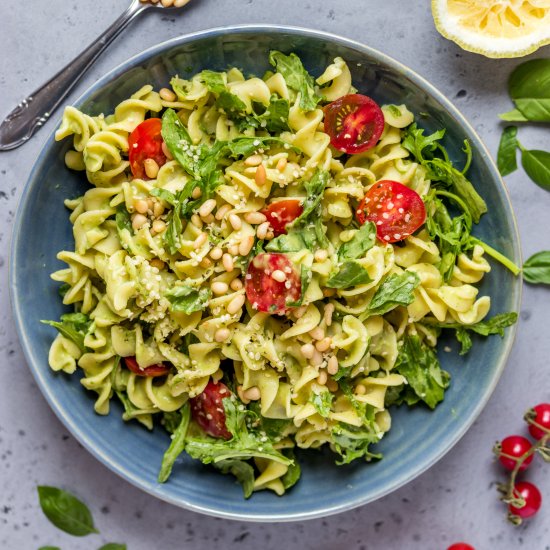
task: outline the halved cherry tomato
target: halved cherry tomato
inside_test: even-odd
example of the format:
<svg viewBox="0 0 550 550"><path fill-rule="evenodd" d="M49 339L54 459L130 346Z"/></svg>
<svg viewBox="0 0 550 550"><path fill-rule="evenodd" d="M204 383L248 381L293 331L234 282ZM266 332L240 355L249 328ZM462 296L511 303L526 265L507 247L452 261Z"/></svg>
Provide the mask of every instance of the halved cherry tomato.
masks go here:
<svg viewBox="0 0 550 550"><path fill-rule="evenodd" d="M137 126L130 135L128 140L129 150L128 154L132 173L135 178L147 179L143 162L147 159L151 159L155 160L159 167L165 164L167 159L162 150L163 139L161 134L162 122L160 118L151 118L146 120Z"/></svg>
<svg viewBox="0 0 550 550"><path fill-rule="evenodd" d="M384 116L378 104L368 96L357 94L348 94L329 104L324 109L325 116L324 125L325 132L330 136L332 145L337 149L349 154L361 153L373 147L379 140L384 128Z"/></svg>
<svg viewBox="0 0 550 550"><path fill-rule="evenodd" d="M425 206L420 195L413 190L398 182L387 180L383 180L373 185L359 205L356 215L360 224L370 221L375 222L378 238L382 241L392 243L405 239L415 231L425 222L426 216Z"/></svg>
<svg viewBox="0 0 550 550"><path fill-rule="evenodd" d="M232 435L226 427L226 417L223 403L223 399L231 396L231 392L226 385L220 382L216 383L210 380L202 393L195 397L190 399L191 413L193 418L197 423L205 432L214 437L226 439L231 439Z"/></svg>
<svg viewBox="0 0 550 550"><path fill-rule="evenodd" d="M525 504L522 508L517 508L511 505L508 506L510 513L524 519L535 515L541 507L542 497L538 488L533 484L529 482L519 482L515 484L514 491L514 496L521 496L525 500Z"/></svg>
<svg viewBox="0 0 550 550"><path fill-rule="evenodd" d="M285 254L275 253L263 253L258 255L250 262L245 279L245 287L246 295L253 308L260 311L275 314L283 314L289 307L287 303L299 300L301 293L301 281L300 276L292 263Z"/></svg>
<svg viewBox="0 0 550 550"><path fill-rule="evenodd" d="M170 367L162 363L152 365L143 369L139 365L135 357L124 357L124 361L127 368L131 371L140 376L151 377L156 377L166 375L170 371Z"/></svg>
<svg viewBox="0 0 550 550"><path fill-rule="evenodd" d="M304 210L299 199L287 199L289 200L276 201L267 206L262 212L270 223L274 234L276 236L287 233L286 226L300 216Z"/></svg>

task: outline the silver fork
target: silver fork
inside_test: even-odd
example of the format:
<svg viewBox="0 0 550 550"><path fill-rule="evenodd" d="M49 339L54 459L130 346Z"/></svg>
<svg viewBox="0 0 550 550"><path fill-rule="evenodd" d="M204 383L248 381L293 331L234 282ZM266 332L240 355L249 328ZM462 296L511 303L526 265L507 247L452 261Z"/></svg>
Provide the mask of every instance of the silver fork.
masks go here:
<svg viewBox="0 0 550 550"><path fill-rule="evenodd" d="M24 99L9 113L0 126L0 151L7 151L18 147L27 141L48 119L88 69L106 48L135 17L148 9L163 9L176 10L187 4L190 0L178 0L175 5L165 6L160 2L152 3L146 3L139 0L132 0L131 4L121 16L101 35L80 54L49 80Z"/></svg>

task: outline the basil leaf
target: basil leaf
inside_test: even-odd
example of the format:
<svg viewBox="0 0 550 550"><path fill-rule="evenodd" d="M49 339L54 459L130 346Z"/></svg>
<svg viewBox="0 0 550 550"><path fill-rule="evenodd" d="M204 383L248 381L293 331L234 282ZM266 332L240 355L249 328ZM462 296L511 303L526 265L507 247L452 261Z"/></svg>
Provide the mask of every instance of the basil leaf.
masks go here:
<svg viewBox="0 0 550 550"><path fill-rule="evenodd" d="M220 94L216 102L216 107L223 109L226 114L231 115L238 115L244 113L246 110L246 104L237 96L228 91L224 90Z"/></svg>
<svg viewBox="0 0 550 550"><path fill-rule="evenodd" d="M355 233L351 240L341 245L338 251L338 258L341 260L350 260L362 257L367 251L373 247L376 241L376 225L372 222L367 222L361 226L359 230Z"/></svg>
<svg viewBox="0 0 550 550"><path fill-rule="evenodd" d="M90 534L99 532L94 526L93 518L87 506L73 495L65 491L55 487L47 486L37 486L40 505L47 518L59 529L73 536L85 536Z"/></svg>
<svg viewBox="0 0 550 550"><path fill-rule="evenodd" d="M510 122L524 122L529 120L517 109L512 109L511 111L498 115L500 119Z"/></svg>
<svg viewBox="0 0 550 550"><path fill-rule="evenodd" d="M97 549L100 550L127 550L127 546L126 544L114 543L108 543Z"/></svg>
<svg viewBox="0 0 550 550"><path fill-rule="evenodd" d="M246 157L256 152L260 148L266 148L274 145L278 145L285 148L291 148L295 151L300 151L296 148L291 146L282 139L274 137L241 137L228 142L227 143L229 153L235 158L241 156Z"/></svg>
<svg viewBox="0 0 550 550"><path fill-rule="evenodd" d="M168 109L163 113L161 134L163 139L171 154L190 175L197 177L198 171L197 160L195 160L196 151L188 132L173 109Z"/></svg>
<svg viewBox="0 0 550 550"><path fill-rule="evenodd" d="M497 164L499 171L502 176L505 176L513 172L517 169L516 151L518 147L517 134L517 127L513 126L509 126L504 128L500 141L497 156Z"/></svg>
<svg viewBox="0 0 550 550"><path fill-rule="evenodd" d="M332 401L333 403L334 395L329 391L323 391L319 393L313 392L311 396L309 401L314 406L316 410L322 417L327 418L331 411Z"/></svg>
<svg viewBox="0 0 550 550"><path fill-rule="evenodd" d="M368 283L372 281L366 269L356 262L354 261L345 261L339 269L339 271L330 277L326 284L327 287L334 288L348 288L350 287Z"/></svg>
<svg viewBox="0 0 550 550"><path fill-rule="evenodd" d="M536 253L527 259L523 265L523 277L526 282L533 284L550 284L550 251L542 251L537 253Z"/></svg>
<svg viewBox="0 0 550 550"><path fill-rule="evenodd" d="M529 178L542 188L550 191L550 152L538 150L522 150L522 165Z"/></svg>
<svg viewBox="0 0 550 550"><path fill-rule="evenodd" d="M322 98L315 93L315 86L313 77L305 70L301 61L297 55L293 53L287 56L278 51L271 51L269 58L270 62L283 77L288 87L295 92L300 94L300 107L305 111L310 111L316 108L317 104Z"/></svg>
<svg viewBox="0 0 550 550"><path fill-rule="evenodd" d="M60 334L72 341L78 346L83 354L87 349L84 343L84 340L92 321L84 313L73 313L71 314L65 314L60 317L60 322L45 320L41 320L41 323L52 326L58 330Z"/></svg>
<svg viewBox="0 0 550 550"><path fill-rule="evenodd" d="M252 465L243 460L237 459L226 459L212 464L215 468L219 470L224 474L232 474L240 483L243 489L244 498L248 498L253 494L255 476L254 473L254 469Z"/></svg>
<svg viewBox="0 0 550 550"><path fill-rule="evenodd" d="M302 231L290 231L289 233L281 235L269 241L265 248L267 251L274 252L296 252L308 248L302 236Z"/></svg>
<svg viewBox="0 0 550 550"><path fill-rule="evenodd" d="M420 279L415 272L405 271L404 273L391 275L385 279L375 293L369 305L368 315L382 315L399 306L405 306L411 304L414 300L414 291L420 283Z"/></svg>
<svg viewBox="0 0 550 550"><path fill-rule="evenodd" d="M205 308L211 296L211 290L207 288L196 289L193 287L185 285L174 286L165 293L165 297L170 301L170 309L175 312L182 312L188 314L201 310Z"/></svg>
<svg viewBox="0 0 550 550"><path fill-rule="evenodd" d="M171 474L173 466L178 456L184 451L185 445L185 439L188 430L190 419L190 407L187 402L181 409L181 418L178 426L172 433L173 435L169 446L163 456L161 467L158 476L158 482L163 483L167 481Z"/></svg>
<svg viewBox="0 0 550 550"><path fill-rule="evenodd" d="M509 93L517 108L528 120L535 121L542 121L546 122L550 121L550 59L534 59L521 64L511 73L509 80Z"/></svg>
<svg viewBox="0 0 550 550"><path fill-rule="evenodd" d="M404 376L417 397L425 403L432 409L443 399L445 390L449 385L450 376L447 372L441 369L435 350L430 347L417 336L405 335L397 360L395 370Z"/></svg>

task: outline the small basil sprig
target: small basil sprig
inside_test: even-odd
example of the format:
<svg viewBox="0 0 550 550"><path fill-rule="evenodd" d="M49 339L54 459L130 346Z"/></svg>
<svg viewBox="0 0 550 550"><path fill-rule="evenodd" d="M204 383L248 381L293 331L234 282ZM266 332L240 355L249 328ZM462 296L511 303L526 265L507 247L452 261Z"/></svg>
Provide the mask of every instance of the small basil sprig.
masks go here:
<svg viewBox="0 0 550 550"><path fill-rule="evenodd" d="M523 266L523 277L526 282L533 284L546 284L550 285L550 251L542 251L533 255L527 259Z"/></svg>
<svg viewBox="0 0 550 550"><path fill-rule="evenodd" d="M516 151L518 146L517 133L517 126L508 126L505 127L501 136L497 157L497 166L501 175L504 176L508 175L517 169L517 155Z"/></svg>
<svg viewBox="0 0 550 550"><path fill-rule="evenodd" d="M353 261L346 261L340 266L339 270L328 279L326 286L330 288L334 288L343 289L372 282L367 270L357 262Z"/></svg>
<svg viewBox="0 0 550 550"><path fill-rule="evenodd" d="M127 550L127 548L126 544L114 543L108 543L97 549L100 550Z"/></svg>
<svg viewBox="0 0 550 550"><path fill-rule="evenodd" d="M85 504L71 494L59 488L48 486L37 486L40 505L45 515L55 526L67 533L74 536L85 536L94 533L100 532L95 528L91 512Z"/></svg>

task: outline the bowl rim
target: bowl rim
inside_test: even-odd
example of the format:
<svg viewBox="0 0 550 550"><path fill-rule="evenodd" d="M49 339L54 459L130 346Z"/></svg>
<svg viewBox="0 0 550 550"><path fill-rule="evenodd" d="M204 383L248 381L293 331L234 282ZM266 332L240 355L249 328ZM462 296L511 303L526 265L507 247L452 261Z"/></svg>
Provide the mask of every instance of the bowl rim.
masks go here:
<svg viewBox="0 0 550 550"><path fill-rule="evenodd" d="M95 448L88 435L80 431L79 427L63 410L46 379L49 371L42 372L34 362L24 327L23 316L18 299L16 275L18 263L17 245L21 234L22 214L31 194L33 181L56 131L57 124L42 145L21 195L16 212L11 238L9 276L9 288L12 311L19 340L28 366L42 394L57 417L82 446L100 462L116 474L144 492L171 504L191 511L225 519L254 522L285 522L309 520L341 513L377 500L402 487L425 472L451 450L470 428L485 406L493 393L506 365L516 337L519 321L509 328L498 365L492 380L459 429L455 431L445 446L418 467L394 478L391 484L365 497L360 496L341 503L298 513L246 514L216 507L201 505L158 491L159 484L145 481L112 461L108 455ZM357 41L329 32L297 26L251 23L210 28L178 36L156 44L136 54L117 65L92 84L70 104L77 107L97 90L138 64L179 45L210 37L230 34L283 33L320 39L352 48L401 73L438 102L469 132L502 193L511 215L514 260L521 264L522 253L517 222L509 192L487 148L474 128L447 97L423 77L402 63L372 47ZM513 283L516 311L520 310L522 291L521 278L516 278Z"/></svg>

